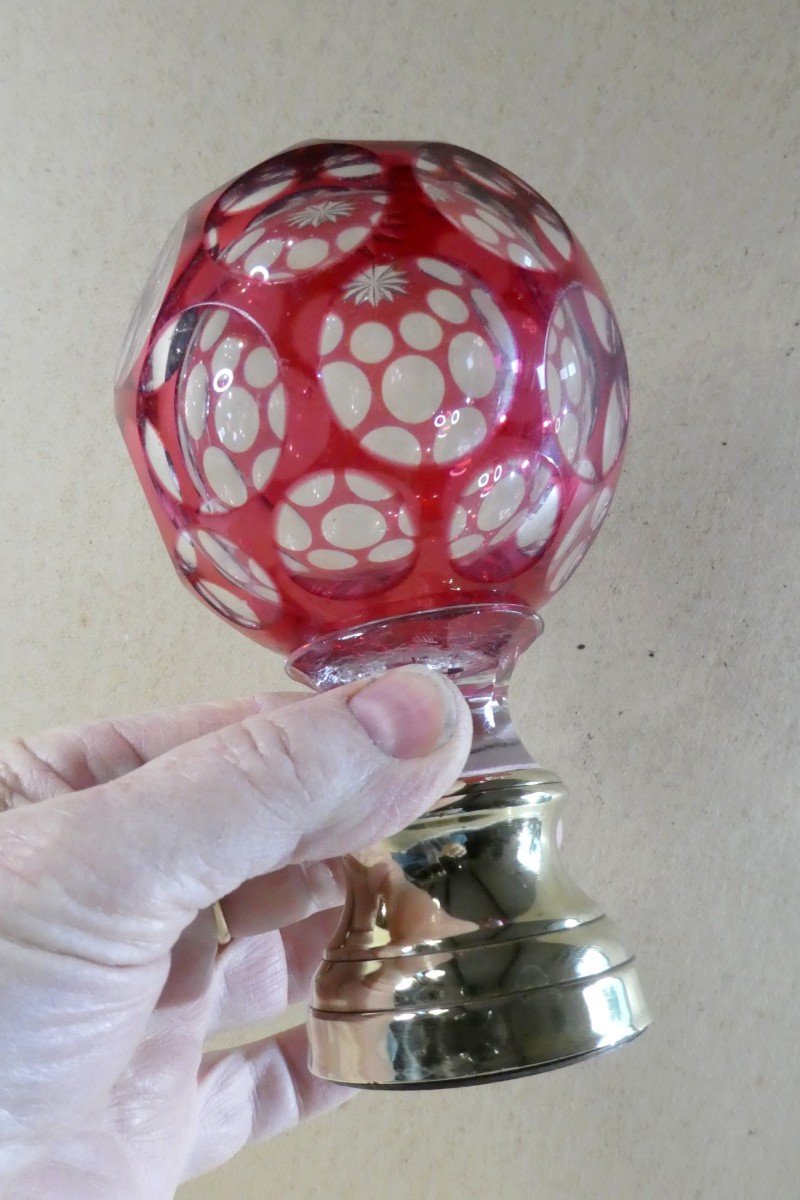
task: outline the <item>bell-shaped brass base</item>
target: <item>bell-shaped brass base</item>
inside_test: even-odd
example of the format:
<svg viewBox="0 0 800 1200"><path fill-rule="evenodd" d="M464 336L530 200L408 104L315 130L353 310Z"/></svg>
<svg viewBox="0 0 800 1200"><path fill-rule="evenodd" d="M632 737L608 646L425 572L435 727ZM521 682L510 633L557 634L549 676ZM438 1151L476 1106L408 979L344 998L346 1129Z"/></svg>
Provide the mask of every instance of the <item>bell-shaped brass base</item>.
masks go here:
<svg viewBox="0 0 800 1200"><path fill-rule="evenodd" d="M309 1021L311 1070L319 1076L355 1086L389 1088L430 1087L488 1082L570 1063L633 1038L650 1023L630 954L624 949L609 918L569 880L559 858L557 828L563 785L538 767L461 781L437 808L367 853L348 859L349 892L342 923L316 977Z"/></svg>

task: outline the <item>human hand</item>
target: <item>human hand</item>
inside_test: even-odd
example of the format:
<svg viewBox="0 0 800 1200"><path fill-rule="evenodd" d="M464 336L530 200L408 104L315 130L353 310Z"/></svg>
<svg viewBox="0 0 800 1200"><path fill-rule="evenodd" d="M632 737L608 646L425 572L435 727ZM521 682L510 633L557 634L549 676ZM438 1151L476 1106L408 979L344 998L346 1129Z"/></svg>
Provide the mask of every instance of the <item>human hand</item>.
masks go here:
<svg viewBox="0 0 800 1200"><path fill-rule="evenodd" d="M352 1096L351 1090L310 1076L303 1026L229 1051L203 1053L210 1035L272 1016L303 996L337 920L342 894L338 858L404 826L438 799L456 777L468 753L472 727L465 703L453 685L432 671L410 668L309 698L287 693L48 732L0 749L0 1195L10 1200L156 1200L172 1197L179 1182L225 1161L247 1143L277 1133ZM233 941L220 950L211 905L221 898Z"/></svg>

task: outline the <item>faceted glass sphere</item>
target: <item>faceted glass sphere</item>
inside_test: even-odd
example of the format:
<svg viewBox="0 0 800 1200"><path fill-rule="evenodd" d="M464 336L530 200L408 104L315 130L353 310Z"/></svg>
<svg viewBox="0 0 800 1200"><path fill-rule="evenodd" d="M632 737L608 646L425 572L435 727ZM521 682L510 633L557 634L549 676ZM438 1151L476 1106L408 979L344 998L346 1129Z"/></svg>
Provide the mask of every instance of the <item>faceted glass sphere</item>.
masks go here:
<svg viewBox="0 0 800 1200"><path fill-rule="evenodd" d="M619 473L628 415L628 379L623 345L609 301L585 252L555 210L523 181L478 154L440 143L313 143L287 150L201 201L177 224L156 264L128 331L117 377L117 411L126 441L174 564L187 585L214 611L271 648L290 652L316 637L373 620L458 604L503 603L536 610L567 581L590 546L608 510Z"/></svg>

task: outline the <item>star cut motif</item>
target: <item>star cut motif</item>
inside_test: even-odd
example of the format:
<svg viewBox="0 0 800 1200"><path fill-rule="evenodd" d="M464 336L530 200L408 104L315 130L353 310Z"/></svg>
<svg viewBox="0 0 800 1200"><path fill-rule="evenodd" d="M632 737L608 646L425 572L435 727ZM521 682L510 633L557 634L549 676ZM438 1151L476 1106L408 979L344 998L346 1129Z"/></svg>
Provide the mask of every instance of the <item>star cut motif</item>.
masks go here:
<svg viewBox="0 0 800 1200"><path fill-rule="evenodd" d="M398 270L389 264L371 266L357 275L344 288L345 297L358 305L366 303L376 307L382 300L393 301L396 295L406 292L407 277L404 272Z"/></svg>
<svg viewBox="0 0 800 1200"><path fill-rule="evenodd" d="M339 218L349 216L353 207L352 202L328 200L308 205L290 218L288 223L297 228L312 227L316 228L325 223L335 223Z"/></svg>

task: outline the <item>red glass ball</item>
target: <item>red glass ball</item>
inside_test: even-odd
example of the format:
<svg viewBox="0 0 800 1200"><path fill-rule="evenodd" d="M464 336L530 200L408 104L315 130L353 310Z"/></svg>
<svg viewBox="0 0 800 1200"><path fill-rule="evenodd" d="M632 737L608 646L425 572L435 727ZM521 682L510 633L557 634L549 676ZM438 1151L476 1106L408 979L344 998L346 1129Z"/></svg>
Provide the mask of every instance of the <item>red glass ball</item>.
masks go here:
<svg viewBox="0 0 800 1200"><path fill-rule="evenodd" d="M124 436L171 556L184 581L207 605L263 644L288 652L321 634L387 616L464 603L503 601L538 609L572 574L593 540L609 507L620 468L628 414L627 368L621 338L608 298L583 248L551 206L518 177L473 152L438 143L314 143L293 148L258 166L192 208L173 231L147 285L126 338L117 380L117 410Z"/></svg>

